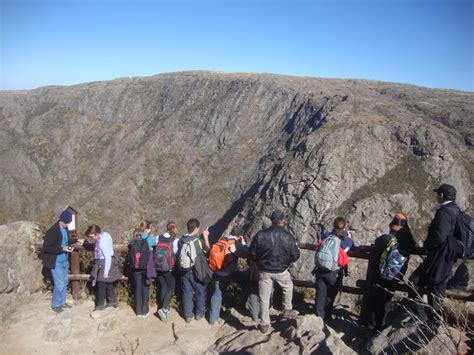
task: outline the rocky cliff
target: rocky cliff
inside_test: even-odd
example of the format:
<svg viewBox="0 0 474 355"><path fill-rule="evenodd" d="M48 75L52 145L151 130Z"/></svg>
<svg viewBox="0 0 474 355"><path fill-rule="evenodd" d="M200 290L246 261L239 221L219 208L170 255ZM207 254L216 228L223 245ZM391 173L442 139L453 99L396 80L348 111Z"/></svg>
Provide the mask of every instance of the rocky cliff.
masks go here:
<svg viewBox="0 0 474 355"><path fill-rule="evenodd" d="M96 82L66 87L45 87L29 91L0 91L0 223L22 219L49 221L68 203L82 212L80 223L97 222L116 237L129 229L143 216L154 220L161 231L167 220L176 220L184 233L184 223L190 217L197 217L206 225L212 225L215 238L230 224L244 223L249 235L259 230L273 207L282 207L288 212L288 227L300 241L313 242L337 215L345 216L351 223L358 244L367 244L385 229L392 213L401 210L407 213L418 238L422 239L435 204L431 189L442 181L452 183L458 188L459 202L462 207L472 206L474 117L474 93L440 90L375 81L305 78L258 74L229 74L206 72L183 72L144 78L124 78L106 82ZM295 267L294 272L307 275L312 265L306 262L308 254Z"/></svg>

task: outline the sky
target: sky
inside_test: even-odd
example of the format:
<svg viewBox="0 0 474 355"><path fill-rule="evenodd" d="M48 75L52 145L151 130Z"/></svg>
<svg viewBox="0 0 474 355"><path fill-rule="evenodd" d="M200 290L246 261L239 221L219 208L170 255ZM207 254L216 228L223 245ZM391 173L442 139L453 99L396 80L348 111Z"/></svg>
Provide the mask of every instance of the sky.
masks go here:
<svg viewBox="0 0 474 355"><path fill-rule="evenodd" d="M206 70L232 72L261 72L300 76L336 78L359 78L412 84L429 87L474 91L473 52L474 42L474 0L209 0L205 1L177 0L171 1L147 0L0 0L0 89L7 90L29 89L47 85L66 85L124 77L149 76L169 72L193 70Z"/></svg>

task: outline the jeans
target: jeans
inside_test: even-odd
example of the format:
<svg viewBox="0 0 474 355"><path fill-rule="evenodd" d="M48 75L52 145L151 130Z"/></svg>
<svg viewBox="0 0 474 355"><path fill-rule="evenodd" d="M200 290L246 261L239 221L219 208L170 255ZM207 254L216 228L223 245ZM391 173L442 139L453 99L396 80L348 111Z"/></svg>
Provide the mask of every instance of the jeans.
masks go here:
<svg viewBox="0 0 474 355"><path fill-rule="evenodd" d="M175 290L175 280L174 276L172 272L166 272L162 273L158 273L157 278L157 283L159 290L158 304L164 309L168 310L171 299L173 294Z"/></svg>
<svg viewBox="0 0 474 355"><path fill-rule="evenodd" d="M137 270L132 272L134 283L135 309L136 315L146 315L149 311L149 286L146 285L146 270Z"/></svg>
<svg viewBox="0 0 474 355"><path fill-rule="evenodd" d="M97 281L97 292L96 307L100 307L105 305L105 302L106 292L108 296L110 304L114 304L118 302L116 297L114 284L109 282Z"/></svg>
<svg viewBox="0 0 474 355"><path fill-rule="evenodd" d="M211 298L211 302L209 314L209 322L216 321L219 319L220 311L222 305L222 301L229 283L233 282L234 283L243 284L248 281L248 274L244 272L234 271L227 276L223 276L216 274L213 275L212 287L213 293Z"/></svg>
<svg viewBox="0 0 474 355"><path fill-rule="evenodd" d="M66 299L68 282L69 260L59 261L57 259L54 269L51 269L51 272L53 280L53 290L51 306L53 308L61 307L66 303Z"/></svg>
<svg viewBox="0 0 474 355"><path fill-rule="evenodd" d="M254 321L258 320L260 312L260 306L258 286L258 282L252 281L250 281L248 295L246 303L246 308L251 314Z"/></svg>
<svg viewBox="0 0 474 355"><path fill-rule="evenodd" d="M196 317L202 317L205 315L205 311L206 293L207 285L201 283L197 281L192 270L184 272L181 277L182 292L183 304L183 311L185 319L189 319L193 318L194 314L193 309L194 304L193 300L195 294L196 297L196 311L195 313Z"/></svg>
<svg viewBox="0 0 474 355"><path fill-rule="evenodd" d="M259 290L260 303L261 317L261 325L270 325L270 317L269 312L270 304L270 300L273 288L273 281L279 284L283 291L283 305L285 310L291 310L292 308L293 285L290 274L288 270L285 271L280 273L271 273L260 271Z"/></svg>

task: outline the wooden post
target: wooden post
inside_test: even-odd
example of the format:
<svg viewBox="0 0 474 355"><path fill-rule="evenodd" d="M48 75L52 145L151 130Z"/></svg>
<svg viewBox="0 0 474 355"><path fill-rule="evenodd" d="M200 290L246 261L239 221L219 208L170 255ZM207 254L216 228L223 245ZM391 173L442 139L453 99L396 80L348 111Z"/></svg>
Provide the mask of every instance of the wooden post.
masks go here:
<svg viewBox="0 0 474 355"><path fill-rule="evenodd" d="M71 274L79 274L80 272L80 251L76 249L71 252ZM80 292L80 281L76 280L72 280L74 281L71 281L72 290L72 294L74 301L78 301L80 297L79 290Z"/></svg>

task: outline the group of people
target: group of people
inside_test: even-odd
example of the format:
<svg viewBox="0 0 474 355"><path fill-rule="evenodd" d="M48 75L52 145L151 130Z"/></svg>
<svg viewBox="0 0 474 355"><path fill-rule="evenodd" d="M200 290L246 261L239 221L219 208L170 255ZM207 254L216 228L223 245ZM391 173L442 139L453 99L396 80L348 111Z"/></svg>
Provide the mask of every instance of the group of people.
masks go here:
<svg viewBox="0 0 474 355"><path fill-rule="evenodd" d="M270 328L270 304L275 282L283 291L283 317L289 317L294 314L292 303L293 285L289 267L301 257L297 241L285 226L286 220L284 212L277 209L270 216L271 226L258 232L247 246L241 227L237 226L211 246L208 228L201 229L199 220L192 218L187 223L187 233L178 239L177 223L169 222L166 227L166 232L155 236L151 235L152 223L146 219L139 223L130 242L127 264L134 289L134 309L138 318L149 317L149 290L152 282L156 282L158 291L158 306L156 314L162 321L167 321L170 310L170 304L178 280L182 290L181 301L182 313L186 323L203 318L206 314L207 290L211 292L208 319L210 325L220 321L222 300L230 283L240 283L247 292L247 306L254 320L260 319L259 330L266 334ZM66 226L73 220L70 211L63 211L57 222L45 233L42 258L44 266L49 269L54 283L51 307L56 313L72 306L65 301L68 279L68 254L74 249L70 246L75 242L94 253L94 264L91 274L92 285L97 285L96 310L118 306L114 283L122 277L119 262L114 253L111 236L96 225L89 225L85 234L89 240L71 238ZM428 255L410 278L414 288L410 291L412 318L404 325L412 326L431 317L440 309L455 257L452 243L454 226L459 209L455 203L456 189L450 185L444 184L435 190L439 207L428 231L423 247ZM387 312L393 293L406 271L409 257L416 244L408 225L407 216L398 212L389 225L389 233L376 238L368 268L368 290L362 306L361 323L381 330L384 326ZM332 230L325 232L315 249L315 267L313 272L316 282L315 313L326 321L330 319L335 298L341 287L349 262L348 251L354 248L354 243L345 218L337 217L334 221ZM417 300L417 295L428 293L432 313L427 314L425 305ZM247 259L248 269L239 270L238 259Z"/></svg>

